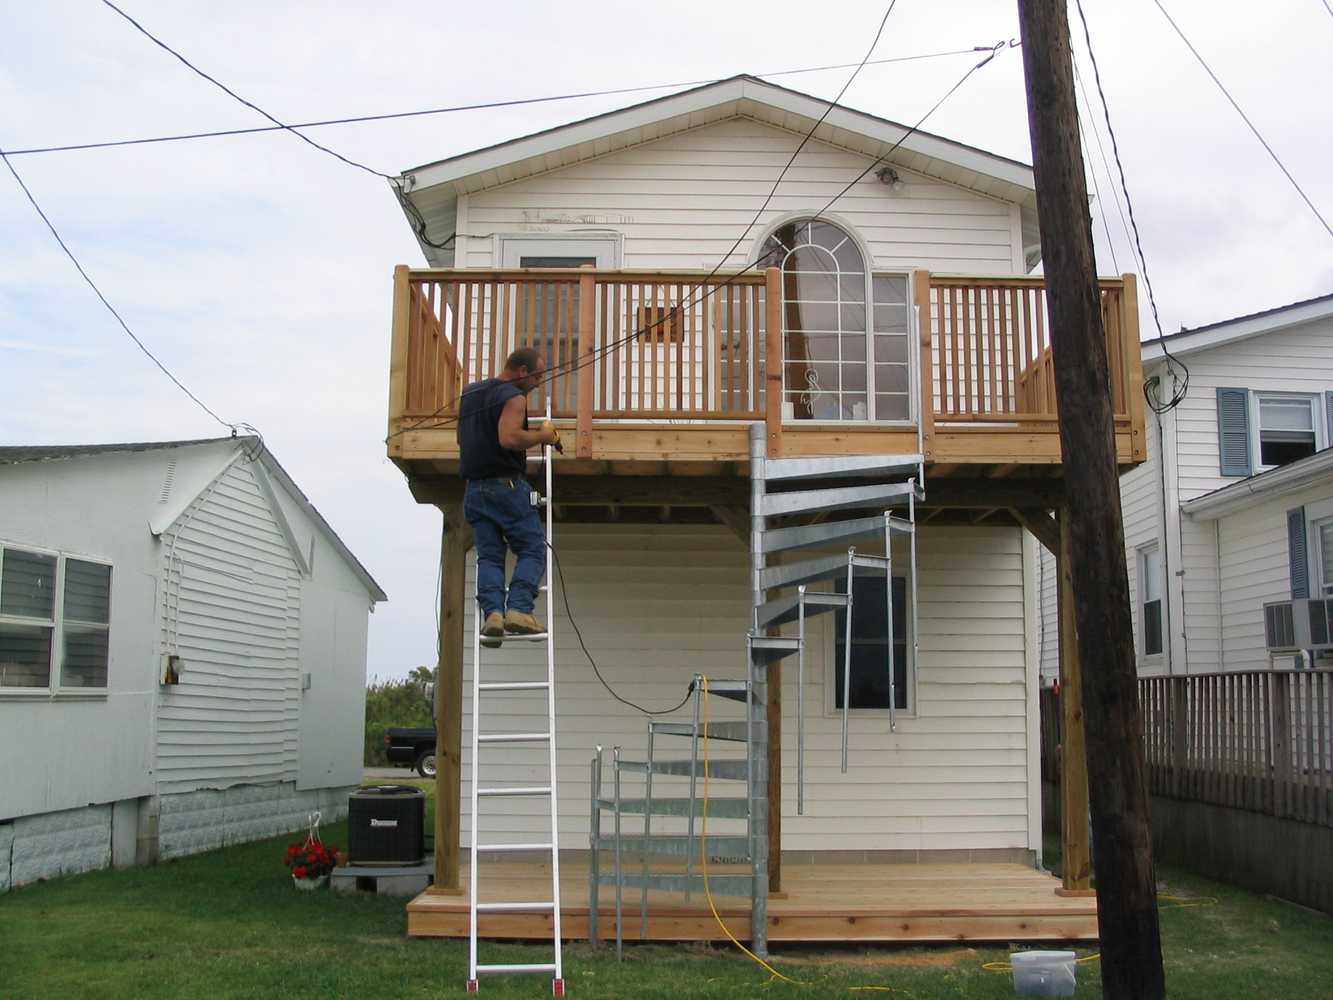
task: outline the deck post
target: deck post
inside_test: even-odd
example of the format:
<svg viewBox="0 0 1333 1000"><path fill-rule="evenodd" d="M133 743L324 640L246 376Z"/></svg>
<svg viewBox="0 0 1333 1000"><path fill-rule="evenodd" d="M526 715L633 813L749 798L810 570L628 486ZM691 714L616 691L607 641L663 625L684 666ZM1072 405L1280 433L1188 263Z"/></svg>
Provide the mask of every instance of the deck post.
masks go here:
<svg viewBox="0 0 1333 1000"><path fill-rule="evenodd" d="M405 264L394 267L393 280L393 303L391 335L389 414L388 434L394 434L394 423L403 417L407 409L410 311L410 269ZM390 437L390 454L394 454L397 439Z"/></svg>
<svg viewBox="0 0 1333 1000"><path fill-rule="evenodd" d="M576 456L580 458L591 458L593 453L592 442L592 431L595 376L598 363L595 353L596 345L596 288L594 274L594 265L586 264L581 267L579 290L579 366L577 376L577 392Z"/></svg>
<svg viewBox="0 0 1333 1000"><path fill-rule="evenodd" d="M1081 670L1074 617L1070 521L1066 507L1060 511L1060 547L1058 561L1059 590L1058 594L1060 705L1062 715L1061 748L1062 887L1056 892L1069 895L1091 895L1090 874L1091 869L1086 748L1084 738Z"/></svg>
<svg viewBox="0 0 1333 1000"><path fill-rule="evenodd" d="M934 383L931 333L932 325L930 290L930 272L926 270L917 270L913 279L913 294L918 327L919 349L919 364L916 400L918 409L917 418L920 425L923 456L928 462L934 460Z"/></svg>
<svg viewBox="0 0 1333 1000"><path fill-rule="evenodd" d="M1124 374L1127 405L1130 421L1131 443L1131 456L1134 461L1147 461L1145 400L1143 389L1144 380L1139 325L1138 300L1136 278L1133 273L1126 273L1122 275L1123 286L1120 319L1121 350L1125 359Z"/></svg>
<svg viewBox="0 0 1333 1000"><path fill-rule="evenodd" d="M443 522L440 575L439 653L435 683L436 757L436 806L434 830L434 892L461 894L460 855L463 671L466 555L473 542L471 529L464 518L461 505L442 506Z"/></svg>
<svg viewBox="0 0 1333 1000"><path fill-rule="evenodd" d="M783 366L782 308L783 298L782 273L779 267L768 267L765 273L765 364L766 368L765 399L765 419L767 435L767 457L774 458L783 454L782 439Z"/></svg>

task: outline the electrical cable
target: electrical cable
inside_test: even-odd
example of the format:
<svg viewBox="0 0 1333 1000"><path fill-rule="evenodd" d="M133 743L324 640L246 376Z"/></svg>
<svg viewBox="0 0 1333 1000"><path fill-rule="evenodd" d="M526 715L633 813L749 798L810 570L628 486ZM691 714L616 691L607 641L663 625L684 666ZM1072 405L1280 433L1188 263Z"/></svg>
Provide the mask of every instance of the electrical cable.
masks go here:
<svg viewBox="0 0 1333 1000"><path fill-rule="evenodd" d="M1142 271L1142 263L1138 259L1137 254L1125 215L1119 192L1115 182L1096 121L1093 109L1076 62L1074 68L1075 81L1083 98L1083 104L1088 112L1088 126L1095 139L1104 172L1108 180L1108 185L1122 225L1122 230L1131 253L1137 265Z"/></svg>
<svg viewBox="0 0 1333 1000"><path fill-rule="evenodd" d="M927 119L975 72L990 62L1001 49L1012 45L1002 41L993 46L984 47L988 57L973 66L883 154L867 168L861 172L811 218L817 219L922 126ZM572 361L546 369L538 385L548 384L564 373L571 373L596 362L601 356L608 355L665 323L671 316L667 313L648 325L626 336L599 347ZM732 284L734 280L762 262L757 260L706 291L699 299L692 296L716 274L754 225L752 220L745 232L707 275L692 287L687 301L675 307L673 311L689 308ZM456 415L438 420L450 403L445 403L430 414L389 434L386 443L399 435L431 425L427 429L446 429L457 424ZM772 192L756 216L756 220L772 198ZM806 140L814 133L812 128Z"/></svg>
<svg viewBox="0 0 1333 1000"><path fill-rule="evenodd" d="M1310 210L1324 227L1329 236L1333 238L1333 228L1320 212L1270 145L1200 54L1165 8L1160 0L1152 0L1170 25L1228 101L1279 168Z"/></svg>
<svg viewBox="0 0 1333 1000"><path fill-rule="evenodd" d="M1082 117L1075 115L1079 131L1081 143L1088 175L1092 181L1095 198L1098 204L1098 212L1102 220L1108 248L1111 255L1114 270L1117 275L1121 274L1110 230L1109 223L1102 198L1094 167L1090 156L1087 152L1086 132L1083 125Z"/></svg>
<svg viewBox="0 0 1333 1000"><path fill-rule="evenodd" d="M1160 415L1179 405L1185 398L1189 388L1190 374L1188 367L1173 355L1166 345L1150 276L1138 229L1113 126L1090 36L1090 31L1081 0L1076 0L1076 6L1083 27L1085 42L1094 73L1094 80L1100 99L1106 124L1133 233L1133 242L1142 269L1153 319L1173 383L1171 398L1164 403L1149 391L1149 383L1145 381L1143 391L1146 403ZM1183 379L1176 374L1175 367L1183 371Z"/></svg>
<svg viewBox="0 0 1333 1000"><path fill-rule="evenodd" d="M288 124L205 131L149 137L36 147L8 150L8 155L27 155L164 143L198 139L250 135L293 129L376 122L471 111L497 109L570 100L708 85L727 78L715 78L570 93L538 97L501 100L407 111L318 120ZM968 48L872 60L864 64L870 66L932 59L968 54L989 48L983 45ZM857 64L847 63L752 74L760 78L778 77L849 68Z"/></svg>
<svg viewBox="0 0 1333 1000"><path fill-rule="evenodd" d="M237 427L250 428L249 424L238 424L225 421L196 395L149 350L99 288L70 249L34 197L4 152L0 152L0 156L32 206L80 275L134 343L173 384L210 417L219 424L231 430L234 437Z"/></svg>

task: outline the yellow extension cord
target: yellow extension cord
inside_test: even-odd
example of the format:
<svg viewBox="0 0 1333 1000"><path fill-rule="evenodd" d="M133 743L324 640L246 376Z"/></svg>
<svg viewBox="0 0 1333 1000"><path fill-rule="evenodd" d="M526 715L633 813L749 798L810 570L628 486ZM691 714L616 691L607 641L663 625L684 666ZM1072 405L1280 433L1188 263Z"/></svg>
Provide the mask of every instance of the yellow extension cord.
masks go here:
<svg viewBox="0 0 1333 1000"><path fill-rule="evenodd" d="M816 982L795 979L784 974L751 951L733 935L719 914L710 891L708 867L707 828L709 793L709 775L710 765L708 732L709 718L708 677L701 675L703 694L703 741L704 753L702 822L701 827L701 858L705 895L712 914L728 939L744 954L771 974L764 986L776 980L799 986L814 986ZM857 992L899 992L910 995L907 991L885 986L872 985L868 986L848 986L847 990Z"/></svg>

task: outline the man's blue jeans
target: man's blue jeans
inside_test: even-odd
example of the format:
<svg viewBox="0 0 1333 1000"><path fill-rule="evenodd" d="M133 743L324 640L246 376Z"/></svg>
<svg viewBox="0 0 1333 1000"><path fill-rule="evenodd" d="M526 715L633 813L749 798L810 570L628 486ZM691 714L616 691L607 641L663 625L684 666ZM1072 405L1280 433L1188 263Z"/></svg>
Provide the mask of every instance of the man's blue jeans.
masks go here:
<svg viewBox="0 0 1333 1000"><path fill-rule="evenodd" d="M507 549L512 549L518 559L508 591L508 609L532 614L545 568L545 539L542 521L537 509L530 501L531 488L527 479L517 476L512 479L500 478L467 481L463 506L464 516L473 529L477 563L477 595L482 614L505 611L505 573Z"/></svg>

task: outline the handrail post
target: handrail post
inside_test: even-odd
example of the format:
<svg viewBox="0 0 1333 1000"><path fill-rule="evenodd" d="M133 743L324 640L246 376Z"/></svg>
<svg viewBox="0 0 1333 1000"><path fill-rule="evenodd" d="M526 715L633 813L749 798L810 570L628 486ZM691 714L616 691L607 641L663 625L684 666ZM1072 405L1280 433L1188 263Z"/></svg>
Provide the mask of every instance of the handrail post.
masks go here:
<svg viewBox="0 0 1333 1000"><path fill-rule="evenodd" d="M933 436L934 424L934 384L931 334L932 328L931 301L930 294L931 276L928 270L917 270L914 277L914 302L917 312L919 347L919 367L917 393L918 414L924 458L929 461L934 458Z"/></svg>
<svg viewBox="0 0 1333 1000"><path fill-rule="evenodd" d="M765 420L767 432L767 458L779 457L782 453L783 354L782 308L783 294L781 268L769 266L766 270L765 300L766 374L766 394Z"/></svg>
<svg viewBox="0 0 1333 1000"><path fill-rule="evenodd" d="M1144 383L1141 345L1139 337L1139 321L1136 276L1130 273L1122 274L1123 288L1120 315L1121 352L1124 358L1123 375L1126 381L1127 408L1130 416L1131 454L1134 461L1143 461L1147 459Z"/></svg>
<svg viewBox="0 0 1333 1000"><path fill-rule="evenodd" d="M580 458L592 458L592 443L593 401L596 368L599 363L595 351L595 334L596 314L594 265L586 264L580 268L579 295L579 326L580 358L577 376L577 393L576 456Z"/></svg>
<svg viewBox="0 0 1333 1000"><path fill-rule="evenodd" d="M391 334L389 420L388 433L393 436L395 422L405 415L407 400L409 323L410 319L409 301L410 297L409 269L405 264L394 267L393 280L393 304ZM391 454L401 453L401 438L390 436L389 447Z"/></svg>

